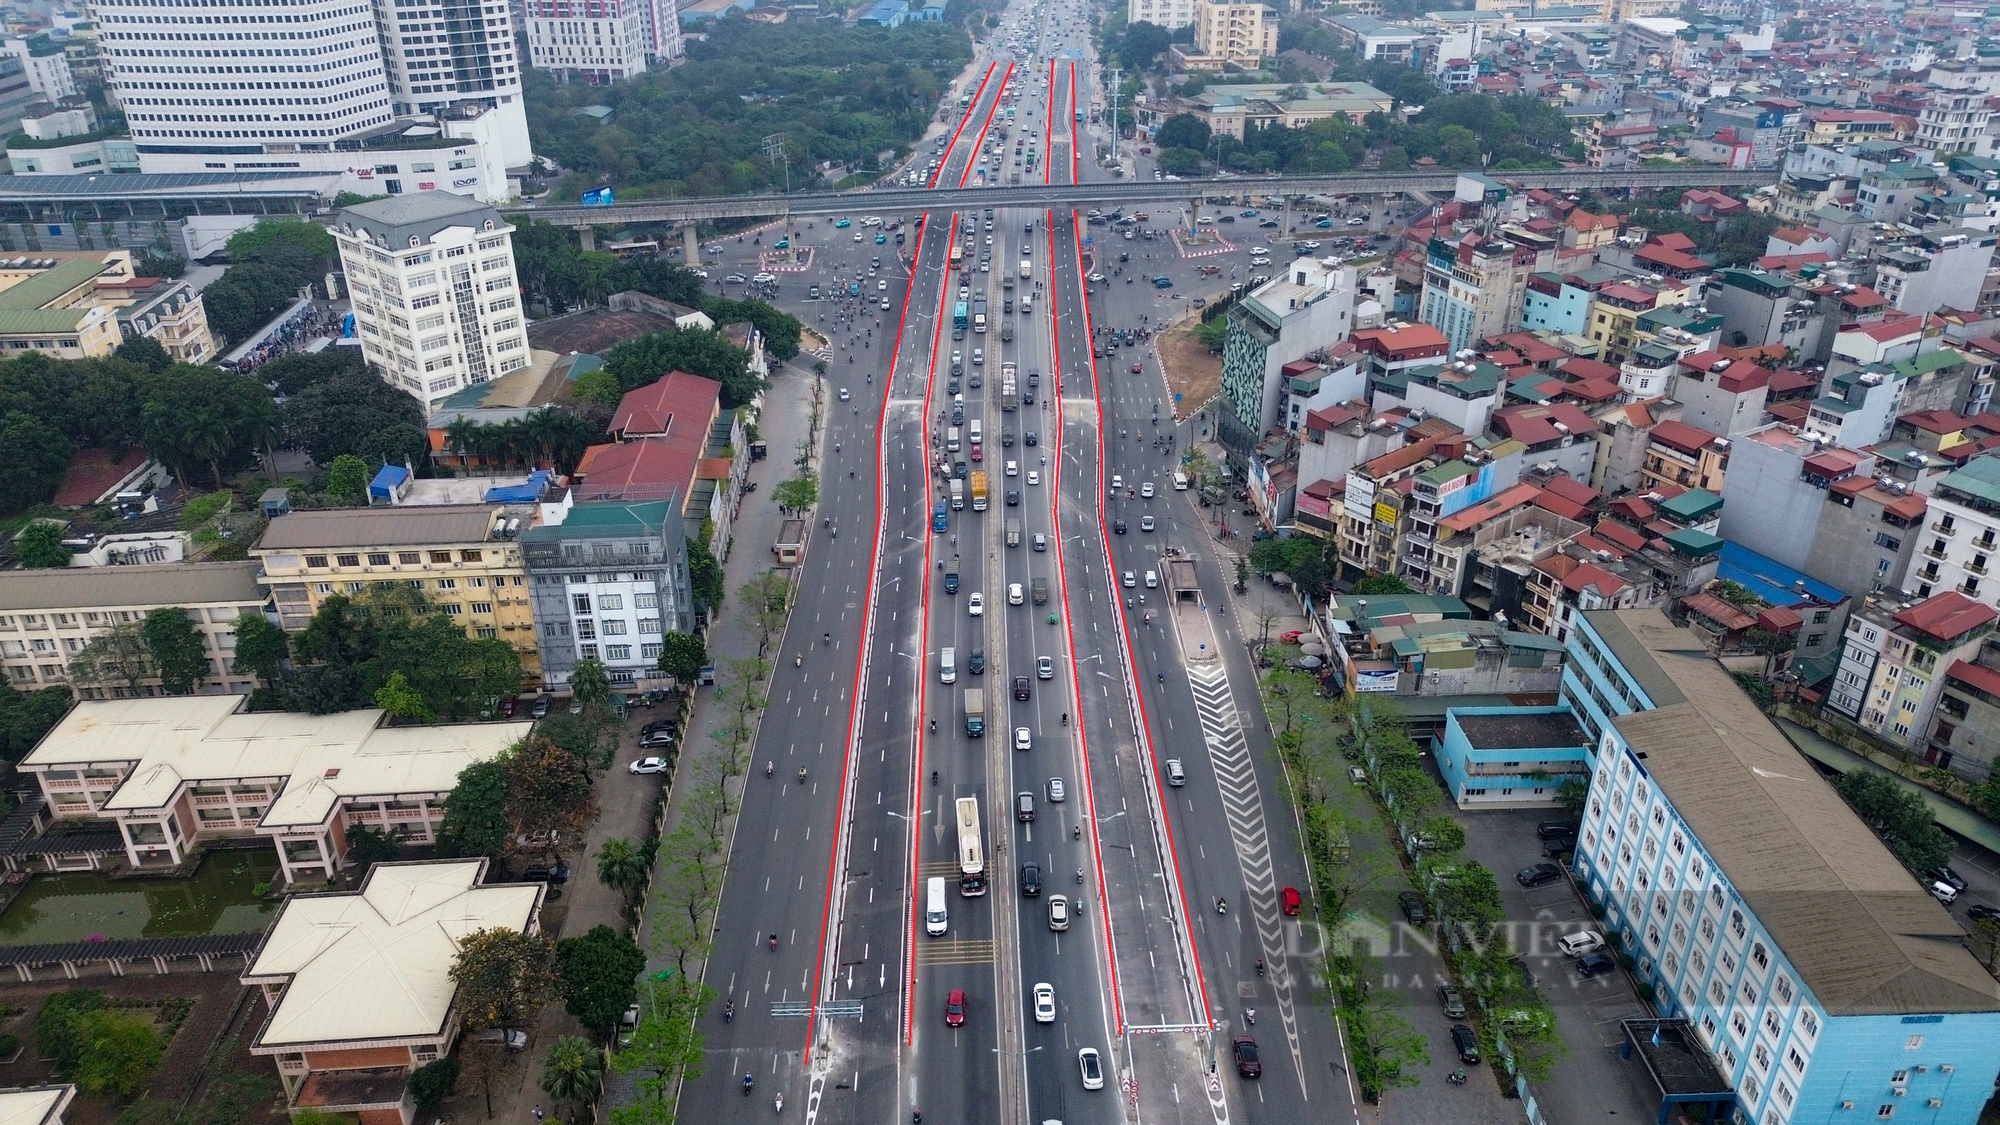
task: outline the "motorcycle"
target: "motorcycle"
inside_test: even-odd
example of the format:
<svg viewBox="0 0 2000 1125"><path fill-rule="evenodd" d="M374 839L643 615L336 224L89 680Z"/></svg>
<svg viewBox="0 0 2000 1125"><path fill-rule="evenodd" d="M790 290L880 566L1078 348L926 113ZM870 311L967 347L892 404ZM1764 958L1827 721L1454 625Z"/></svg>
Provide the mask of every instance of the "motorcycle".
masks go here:
<svg viewBox="0 0 2000 1125"><path fill-rule="evenodd" d="M743 1077L743 1083L742 1087L744 1095L747 1096L751 1093L754 1085L754 1076L747 1073Z"/></svg>
<svg viewBox="0 0 2000 1125"><path fill-rule="evenodd" d="M780 1115L784 1107L784 1099L781 1092L774 1098L774 1111Z"/></svg>
<svg viewBox="0 0 2000 1125"><path fill-rule="evenodd" d="M773 777L774 773L774 763L767 761L766 774L767 779Z"/></svg>
<svg viewBox="0 0 2000 1125"><path fill-rule="evenodd" d="M724 1014L725 1022L732 1022L735 1011L735 1007L733 999L725 1002Z"/></svg>
<svg viewBox="0 0 2000 1125"><path fill-rule="evenodd" d="M1081 885L1084 880L1084 873L1082 868L1076 868L1076 879L1078 884Z"/></svg>
<svg viewBox="0 0 2000 1125"><path fill-rule="evenodd" d="M1467 1078L1466 1071L1462 1068L1457 1068L1448 1076L1448 1080L1451 1084L1460 1086L1465 1085Z"/></svg>
<svg viewBox="0 0 2000 1125"><path fill-rule="evenodd" d="M1225 897L1218 897L1216 900L1216 910L1219 915L1226 915L1228 912L1228 906Z"/></svg>

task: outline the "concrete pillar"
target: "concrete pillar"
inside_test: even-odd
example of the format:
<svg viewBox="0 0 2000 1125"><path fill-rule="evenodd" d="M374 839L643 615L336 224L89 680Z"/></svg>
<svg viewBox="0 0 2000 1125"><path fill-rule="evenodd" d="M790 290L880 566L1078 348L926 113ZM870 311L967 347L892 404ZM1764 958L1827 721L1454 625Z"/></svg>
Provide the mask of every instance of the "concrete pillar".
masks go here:
<svg viewBox="0 0 2000 1125"><path fill-rule="evenodd" d="M682 227L684 258L684 264L689 268L698 268L701 263L701 246L696 225L692 220L684 222Z"/></svg>
<svg viewBox="0 0 2000 1125"><path fill-rule="evenodd" d="M593 251L595 247L594 227L587 225L577 227L580 248L585 251Z"/></svg>

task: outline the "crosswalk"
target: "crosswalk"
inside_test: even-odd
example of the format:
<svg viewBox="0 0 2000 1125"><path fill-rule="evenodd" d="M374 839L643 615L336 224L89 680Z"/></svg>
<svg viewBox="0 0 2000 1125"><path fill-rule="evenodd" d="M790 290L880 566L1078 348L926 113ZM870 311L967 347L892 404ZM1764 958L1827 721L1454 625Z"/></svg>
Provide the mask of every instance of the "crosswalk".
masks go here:
<svg viewBox="0 0 2000 1125"><path fill-rule="evenodd" d="M995 958L995 941L990 939L955 939L927 940L917 947L917 966L946 966L992 964Z"/></svg>
<svg viewBox="0 0 2000 1125"><path fill-rule="evenodd" d="M1261 953L1267 962L1280 1017L1299 1074L1303 1074L1294 991L1284 940L1284 917L1279 907L1261 787L1224 666L1218 661L1189 665L1188 679L1248 899L1247 903Z"/></svg>

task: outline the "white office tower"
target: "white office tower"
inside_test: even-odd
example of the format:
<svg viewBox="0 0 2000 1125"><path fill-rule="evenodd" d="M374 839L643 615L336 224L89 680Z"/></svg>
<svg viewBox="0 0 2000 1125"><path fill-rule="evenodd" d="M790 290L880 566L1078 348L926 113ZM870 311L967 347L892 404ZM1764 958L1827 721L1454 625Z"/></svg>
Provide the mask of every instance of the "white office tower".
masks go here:
<svg viewBox="0 0 2000 1125"><path fill-rule="evenodd" d="M95 0L90 9L98 24L103 67L125 110L133 140L144 161L148 153L194 156L257 156L274 152L331 152L335 142L392 124L393 109L375 22L367 5L350 0L211 0L201 3L166 3L155 0Z"/></svg>
<svg viewBox="0 0 2000 1125"><path fill-rule="evenodd" d="M395 111L403 116L427 112L448 119L468 111L497 121L501 160L508 169L528 165L532 154L522 94L521 62L516 56L512 14L506 0L375 0L374 13Z"/></svg>
<svg viewBox="0 0 2000 1125"><path fill-rule="evenodd" d="M629 78L645 71L652 51L651 0L525 0L526 16L531 63L538 70L566 73L594 85Z"/></svg>
<svg viewBox="0 0 2000 1125"><path fill-rule="evenodd" d="M492 207L459 195L433 191L402 195L341 208L333 231L352 298L352 307L365 358L391 383L429 405L459 390L512 372L529 364L529 350L517 294L510 226Z"/></svg>
<svg viewBox="0 0 2000 1125"><path fill-rule="evenodd" d="M678 16L678 0L643 0L653 56L660 60L674 60L682 57L684 48Z"/></svg>

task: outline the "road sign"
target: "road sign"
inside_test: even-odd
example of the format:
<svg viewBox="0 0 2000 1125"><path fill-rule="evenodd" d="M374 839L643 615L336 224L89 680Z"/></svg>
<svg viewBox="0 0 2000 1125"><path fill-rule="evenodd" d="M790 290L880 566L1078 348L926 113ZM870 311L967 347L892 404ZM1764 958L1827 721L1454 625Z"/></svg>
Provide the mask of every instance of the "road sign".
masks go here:
<svg viewBox="0 0 2000 1125"><path fill-rule="evenodd" d="M610 206L614 204L614 189L610 186L605 186L582 193L580 197L580 204L584 206Z"/></svg>
<svg viewBox="0 0 2000 1125"><path fill-rule="evenodd" d="M821 1014L828 1018L861 1020L863 1016L864 1006L861 1000L836 1000L823 1003L820 1008Z"/></svg>
<svg viewBox="0 0 2000 1125"><path fill-rule="evenodd" d="M786 1019L800 1019L807 1018L811 1015L812 1004L808 1001L779 1001L771 1003L770 1013L773 1018Z"/></svg>

